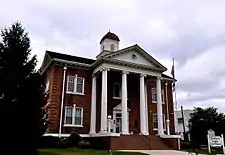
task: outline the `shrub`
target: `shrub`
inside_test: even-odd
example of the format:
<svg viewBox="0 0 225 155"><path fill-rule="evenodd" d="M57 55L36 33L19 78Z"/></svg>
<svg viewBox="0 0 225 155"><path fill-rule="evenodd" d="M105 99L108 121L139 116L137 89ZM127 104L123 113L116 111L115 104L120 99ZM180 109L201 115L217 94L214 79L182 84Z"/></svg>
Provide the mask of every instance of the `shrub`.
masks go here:
<svg viewBox="0 0 225 155"><path fill-rule="evenodd" d="M42 136L39 140L39 148L56 148L58 145L59 140L60 142L60 138L59 137L47 136Z"/></svg>
<svg viewBox="0 0 225 155"><path fill-rule="evenodd" d="M89 141L85 141L83 140L78 143L79 148L85 149L90 148L91 144Z"/></svg>
<svg viewBox="0 0 225 155"><path fill-rule="evenodd" d="M72 146L77 146L78 144L82 139L82 138L79 134L75 133L71 133L71 134L68 139L69 145Z"/></svg>
<svg viewBox="0 0 225 155"><path fill-rule="evenodd" d="M61 148L68 148L69 146L69 142L67 138L61 138L58 143L58 147Z"/></svg>

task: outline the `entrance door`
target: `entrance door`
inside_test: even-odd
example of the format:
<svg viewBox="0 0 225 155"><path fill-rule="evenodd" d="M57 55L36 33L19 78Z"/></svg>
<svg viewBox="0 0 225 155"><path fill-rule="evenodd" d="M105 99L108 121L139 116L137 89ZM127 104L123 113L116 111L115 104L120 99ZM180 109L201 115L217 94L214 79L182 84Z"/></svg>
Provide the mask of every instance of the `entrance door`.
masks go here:
<svg viewBox="0 0 225 155"><path fill-rule="evenodd" d="M116 112L115 117L115 131L113 132L118 133L122 132L122 116L121 112Z"/></svg>
<svg viewBox="0 0 225 155"><path fill-rule="evenodd" d="M117 105L117 106L113 108L113 121L112 128L114 133L121 133L122 131L122 104L121 104ZM127 119L128 122L127 123L129 129L129 112L130 110L127 106L127 116L128 114Z"/></svg>

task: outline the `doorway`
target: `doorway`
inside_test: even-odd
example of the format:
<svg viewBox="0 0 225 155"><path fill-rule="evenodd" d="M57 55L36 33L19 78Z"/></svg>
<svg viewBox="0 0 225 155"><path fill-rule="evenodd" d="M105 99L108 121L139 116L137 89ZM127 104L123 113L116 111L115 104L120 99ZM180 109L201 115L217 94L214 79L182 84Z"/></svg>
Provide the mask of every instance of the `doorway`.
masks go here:
<svg viewBox="0 0 225 155"><path fill-rule="evenodd" d="M113 124L112 129L114 133L121 133L122 131L122 105L120 104L118 105L117 106L113 108ZM128 108L127 116L128 114L127 119L128 117L127 121L128 121L127 123L129 128L129 113L130 109L128 107L127 110Z"/></svg>

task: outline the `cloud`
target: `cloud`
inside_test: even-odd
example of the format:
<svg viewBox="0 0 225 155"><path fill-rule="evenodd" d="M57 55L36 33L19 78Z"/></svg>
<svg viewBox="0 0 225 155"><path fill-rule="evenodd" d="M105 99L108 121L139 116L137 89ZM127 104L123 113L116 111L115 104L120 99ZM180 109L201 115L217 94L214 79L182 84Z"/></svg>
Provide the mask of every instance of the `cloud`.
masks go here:
<svg viewBox="0 0 225 155"><path fill-rule="evenodd" d="M141 1L135 0L99 0L91 1L84 0L80 1L76 0L47 0L31 1L25 0L15 1L9 0L1 2L0 19L0 27L8 26L17 20L21 21L29 33L31 40L32 52L37 55L40 65L44 55L45 50L49 50L86 57L93 58L100 52L99 42L102 36L110 30L118 35L121 41L120 48L135 44L139 45L168 68L167 74L169 75L172 64L172 58L175 58L177 85L177 94L178 104L187 107L215 105L222 111L224 110L223 104L225 96L225 68L223 64L223 59L225 55L225 22L224 17L225 1L221 0L214 1L208 0L200 0L196 1L192 0L156 0L158 1L150 0Z"/></svg>

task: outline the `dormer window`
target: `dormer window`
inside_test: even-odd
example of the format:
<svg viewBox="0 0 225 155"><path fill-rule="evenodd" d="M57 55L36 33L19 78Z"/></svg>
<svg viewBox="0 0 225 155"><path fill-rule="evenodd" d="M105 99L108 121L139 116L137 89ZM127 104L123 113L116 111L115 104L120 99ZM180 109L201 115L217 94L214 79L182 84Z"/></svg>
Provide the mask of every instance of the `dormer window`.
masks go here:
<svg viewBox="0 0 225 155"><path fill-rule="evenodd" d="M114 51L114 44L111 44L111 50Z"/></svg>

